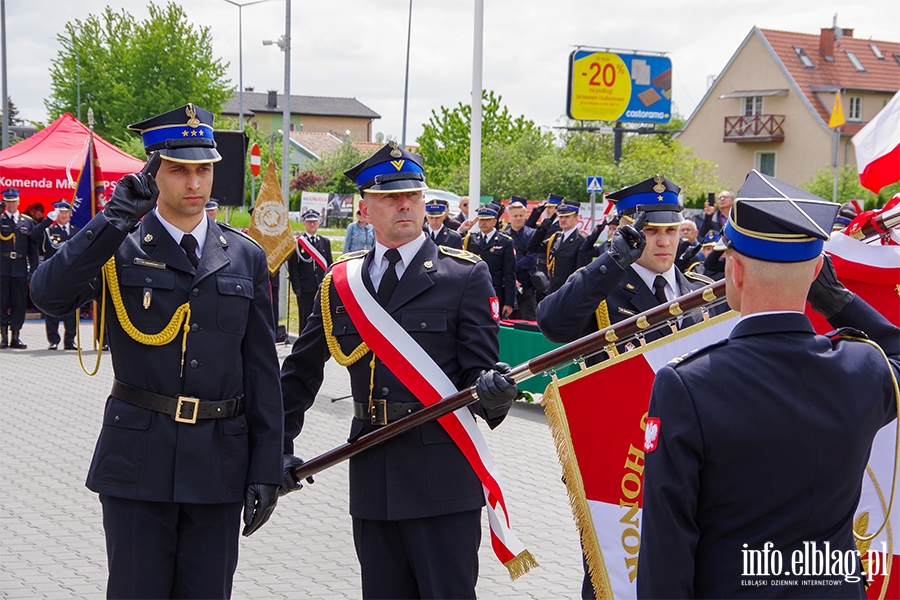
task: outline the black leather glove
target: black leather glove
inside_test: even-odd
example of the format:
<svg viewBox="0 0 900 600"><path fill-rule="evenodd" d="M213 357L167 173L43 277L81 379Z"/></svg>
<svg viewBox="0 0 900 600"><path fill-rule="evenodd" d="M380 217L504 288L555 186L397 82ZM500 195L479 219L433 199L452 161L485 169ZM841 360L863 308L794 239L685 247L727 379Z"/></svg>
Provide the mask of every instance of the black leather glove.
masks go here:
<svg viewBox="0 0 900 600"><path fill-rule="evenodd" d="M159 190L155 182L155 177L161 162L161 158L158 152L154 152L142 170L138 173L126 175L120 180L103 212L109 222L121 231L128 232L136 225L145 214L152 210L156 203L159 194Z"/></svg>
<svg viewBox="0 0 900 600"><path fill-rule="evenodd" d="M505 376L511 369L508 364L497 362L492 370L483 370L475 383L476 393L482 406L489 412L505 414L518 394L517 385L512 379Z"/></svg>
<svg viewBox="0 0 900 600"><path fill-rule="evenodd" d="M596 226L592 232L588 235L585 244L586 248L592 246L598 241L600 235L605 228L607 224L606 219L602 219Z"/></svg>
<svg viewBox="0 0 900 600"><path fill-rule="evenodd" d="M698 242L687 247L678 260L687 267L700 251L703 246Z"/></svg>
<svg viewBox="0 0 900 600"><path fill-rule="evenodd" d="M249 536L265 524L274 510L278 499L278 486L266 484L248 484L245 489L243 521L245 525L241 535Z"/></svg>
<svg viewBox="0 0 900 600"><path fill-rule="evenodd" d="M301 489L304 485L295 479L292 473L294 468L304 464L304 460L300 457L289 454L283 455L283 480L282 484L278 489L278 495L283 496L293 491ZM305 479L310 484L314 483L314 476L310 476Z"/></svg>
<svg viewBox="0 0 900 600"><path fill-rule="evenodd" d="M816 278L812 283L807 298L813 309L817 311L828 320L837 314L855 297L838 279L829 255L825 254L822 268Z"/></svg>
<svg viewBox="0 0 900 600"><path fill-rule="evenodd" d="M646 220L646 214L642 212L637 214L636 218L633 224L619 226L613 235L608 253L621 268L625 269L640 258L646 245L646 238L642 231L643 225Z"/></svg>

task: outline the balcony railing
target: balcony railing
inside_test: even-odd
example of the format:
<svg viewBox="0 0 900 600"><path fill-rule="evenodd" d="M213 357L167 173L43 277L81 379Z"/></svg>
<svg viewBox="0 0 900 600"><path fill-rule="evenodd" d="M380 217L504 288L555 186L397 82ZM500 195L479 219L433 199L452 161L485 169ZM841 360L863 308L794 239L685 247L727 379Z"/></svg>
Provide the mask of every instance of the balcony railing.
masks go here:
<svg viewBox="0 0 900 600"><path fill-rule="evenodd" d="M724 123L724 141L741 143L748 142L784 142L783 124L785 119L785 115L769 115L763 114L750 116L726 116Z"/></svg>

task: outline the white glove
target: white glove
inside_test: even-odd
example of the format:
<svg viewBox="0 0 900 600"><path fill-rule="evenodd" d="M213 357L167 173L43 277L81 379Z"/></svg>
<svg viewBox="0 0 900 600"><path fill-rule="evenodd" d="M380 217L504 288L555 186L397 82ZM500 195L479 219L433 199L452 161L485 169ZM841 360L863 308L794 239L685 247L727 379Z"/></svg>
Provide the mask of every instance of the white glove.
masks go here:
<svg viewBox="0 0 900 600"><path fill-rule="evenodd" d="M55 209L46 215L52 221L56 221L56 220L58 216L58 210Z"/></svg>

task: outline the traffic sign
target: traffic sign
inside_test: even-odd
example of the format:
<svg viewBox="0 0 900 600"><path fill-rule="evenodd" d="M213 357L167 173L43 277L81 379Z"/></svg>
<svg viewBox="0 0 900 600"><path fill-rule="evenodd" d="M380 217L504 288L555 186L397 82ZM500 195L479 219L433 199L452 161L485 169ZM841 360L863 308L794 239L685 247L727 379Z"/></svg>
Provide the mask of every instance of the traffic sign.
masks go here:
<svg viewBox="0 0 900 600"><path fill-rule="evenodd" d="M252 175L255 177L259 176L261 167L261 157L259 145L256 143L254 143L250 151L250 167Z"/></svg>
<svg viewBox="0 0 900 600"><path fill-rule="evenodd" d="M601 176L587 176L587 193L602 193L603 189L603 181Z"/></svg>

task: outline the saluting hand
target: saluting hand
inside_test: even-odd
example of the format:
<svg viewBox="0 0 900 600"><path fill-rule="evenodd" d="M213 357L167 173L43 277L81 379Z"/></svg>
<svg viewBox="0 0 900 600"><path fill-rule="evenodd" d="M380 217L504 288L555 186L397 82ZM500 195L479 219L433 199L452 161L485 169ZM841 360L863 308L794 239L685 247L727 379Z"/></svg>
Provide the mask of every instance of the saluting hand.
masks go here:
<svg viewBox="0 0 900 600"><path fill-rule="evenodd" d="M103 212L109 222L121 231L130 231L146 213L154 208L160 191L154 181L162 159L158 152L154 152L142 170L138 173L126 175L120 180Z"/></svg>
<svg viewBox="0 0 900 600"><path fill-rule="evenodd" d="M811 285L807 298L813 308L828 320L837 314L853 299L853 295L838 279L829 255L824 254L822 268Z"/></svg>
<svg viewBox="0 0 900 600"><path fill-rule="evenodd" d="M642 230L646 217L646 213L642 212L637 214L633 224L619 226L613 235L608 253L623 270L640 258L646 245L646 238Z"/></svg>

